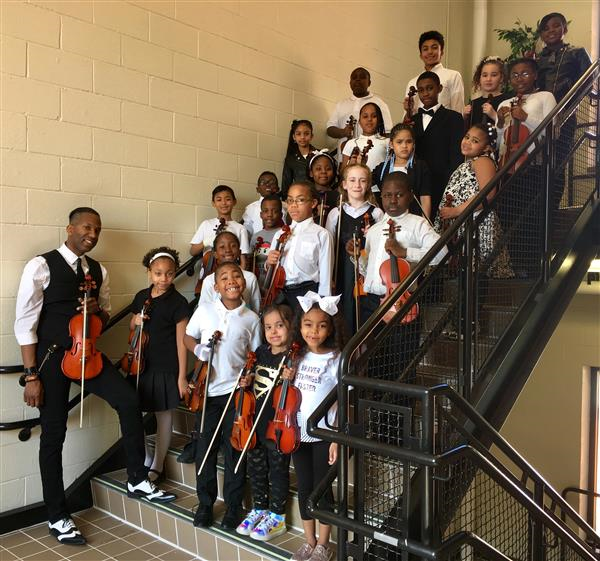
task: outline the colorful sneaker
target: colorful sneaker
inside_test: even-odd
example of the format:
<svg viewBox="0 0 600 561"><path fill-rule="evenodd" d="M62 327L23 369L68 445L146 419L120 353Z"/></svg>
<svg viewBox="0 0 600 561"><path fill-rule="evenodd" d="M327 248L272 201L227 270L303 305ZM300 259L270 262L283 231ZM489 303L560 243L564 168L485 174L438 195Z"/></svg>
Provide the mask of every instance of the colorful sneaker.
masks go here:
<svg viewBox="0 0 600 561"><path fill-rule="evenodd" d="M315 546L315 547L308 561L328 561L331 559L333 551L325 546L319 544Z"/></svg>
<svg viewBox="0 0 600 561"><path fill-rule="evenodd" d="M243 521L238 525L235 532L241 535L249 536L254 529L257 524L267 515L269 511L267 510L252 509L247 515Z"/></svg>
<svg viewBox="0 0 600 561"><path fill-rule="evenodd" d="M309 560L314 549L310 544L304 543L292 556L289 561L307 561Z"/></svg>
<svg viewBox="0 0 600 561"><path fill-rule="evenodd" d="M260 541L269 541L275 537L281 535L287 531L284 515L280 515L270 511L255 527L250 534L250 538Z"/></svg>

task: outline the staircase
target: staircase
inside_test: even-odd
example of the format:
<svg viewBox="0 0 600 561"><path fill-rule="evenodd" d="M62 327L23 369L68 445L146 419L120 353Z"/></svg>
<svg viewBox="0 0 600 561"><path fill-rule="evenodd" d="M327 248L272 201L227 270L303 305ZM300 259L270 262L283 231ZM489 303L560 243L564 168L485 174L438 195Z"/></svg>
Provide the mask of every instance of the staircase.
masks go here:
<svg viewBox="0 0 600 561"><path fill-rule="evenodd" d="M338 561L350 558L358 561L426 559L528 561L600 559L600 537L498 432L598 249L600 210L599 90L600 65L596 62L512 158L469 205L393 294L354 336L342 353L339 384L309 420L309 434L340 445L340 459L311 496L314 515L338 527ZM317 506L325 487L337 478L338 511L328 513ZM497 219L501 226L490 253L482 253L485 219ZM390 324L383 321L384 315L409 287L416 288ZM318 428L318 424L334 402L338 403L338 427ZM435 268L429 263L446 244L450 251ZM414 305L419 305L420 317L411 323L405 320ZM522 154L528 158L512 175L508 171ZM352 496L355 506L352 513L347 507Z"/></svg>

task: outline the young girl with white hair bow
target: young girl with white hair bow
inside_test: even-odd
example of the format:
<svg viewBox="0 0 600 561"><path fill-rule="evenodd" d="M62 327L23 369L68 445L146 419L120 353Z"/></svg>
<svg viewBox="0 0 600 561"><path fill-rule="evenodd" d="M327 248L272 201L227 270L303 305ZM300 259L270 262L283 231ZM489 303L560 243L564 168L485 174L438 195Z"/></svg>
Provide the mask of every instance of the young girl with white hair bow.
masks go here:
<svg viewBox="0 0 600 561"><path fill-rule="evenodd" d="M316 532L316 523L307 510L307 502L310 494L321 479L327 468L337 461L337 443L330 444L307 434L307 421L309 417L337 384L337 374L341 350L343 346L342 335L343 331L341 316L338 311L340 296L322 297L311 291L297 298L302 311L297 315L292 340L300 342L301 346L299 362L293 371L286 368L283 375L289 378L294 377L294 385L301 391L302 399L298 419L301 435L301 443L297 451L292 454L297 478L299 507L306 541L290 559L298 561L327 561L333 554L329 548L330 526L320 522L318 539ZM331 509L333 504L333 495L330 487L320 503L325 509ZM328 424L336 424L337 408L335 404L328 412ZM324 420L319 423L319 427L326 427Z"/></svg>

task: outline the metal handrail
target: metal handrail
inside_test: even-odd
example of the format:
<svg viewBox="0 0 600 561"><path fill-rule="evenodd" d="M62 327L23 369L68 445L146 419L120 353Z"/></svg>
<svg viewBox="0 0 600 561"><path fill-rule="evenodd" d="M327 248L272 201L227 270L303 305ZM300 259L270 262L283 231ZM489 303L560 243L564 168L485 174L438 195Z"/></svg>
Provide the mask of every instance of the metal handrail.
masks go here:
<svg viewBox="0 0 600 561"><path fill-rule="evenodd" d="M31 434L31 429L40 424L40 417L9 422L0 422L0 431L16 430L20 429L19 440L24 441L28 440ZM176 279L185 272L188 276L192 276L194 272L194 266L200 260L201 256L194 256L189 259L176 270L175 277ZM109 320L103 329L103 333L112 328L129 314L131 310L131 303L120 310L113 316ZM0 374L9 374L18 373L23 371L23 365L0 366ZM69 401L68 408L69 413L80 402L80 393ZM90 394L84 392L84 398Z"/></svg>
<svg viewBox="0 0 600 561"><path fill-rule="evenodd" d="M592 79L593 75L600 67L600 61L596 60L569 92L546 117L542 122L508 161L478 193L461 213L441 235L438 240L415 266L408 275L391 294L377 309L350 340L341 353L339 370L343 375L350 371L350 361L354 353L382 321L384 316L417 279L426 271L434 257L445 247L452 244L452 240L458 232L468 221L472 220L474 211L481 205L487 206L487 197L498 187L508 171L514 166L521 157L527 154L527 162L531 159L534 154L541 150L541 146L537 146L530 154L528 151L553 121L559 112L568 104L588 95L583 89L584 84ZM411 297L401 306L396 315L400 319L413 305L415 298ZM482 212L477 219L482 221L486 212Z"/></svg>

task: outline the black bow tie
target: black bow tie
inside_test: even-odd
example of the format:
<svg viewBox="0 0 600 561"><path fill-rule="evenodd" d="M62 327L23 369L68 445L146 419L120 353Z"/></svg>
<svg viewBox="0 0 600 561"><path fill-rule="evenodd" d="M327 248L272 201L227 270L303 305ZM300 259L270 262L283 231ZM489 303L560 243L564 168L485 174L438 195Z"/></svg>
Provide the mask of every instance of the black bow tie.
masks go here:
<svg viewBox="0 0 600 561"><path fill-rule="evenodd" d="M435 113L434 109L426 110L422 107L418 109L418 112L421 114L425 114L431 116L429 117L433 117Z"/></svg>

